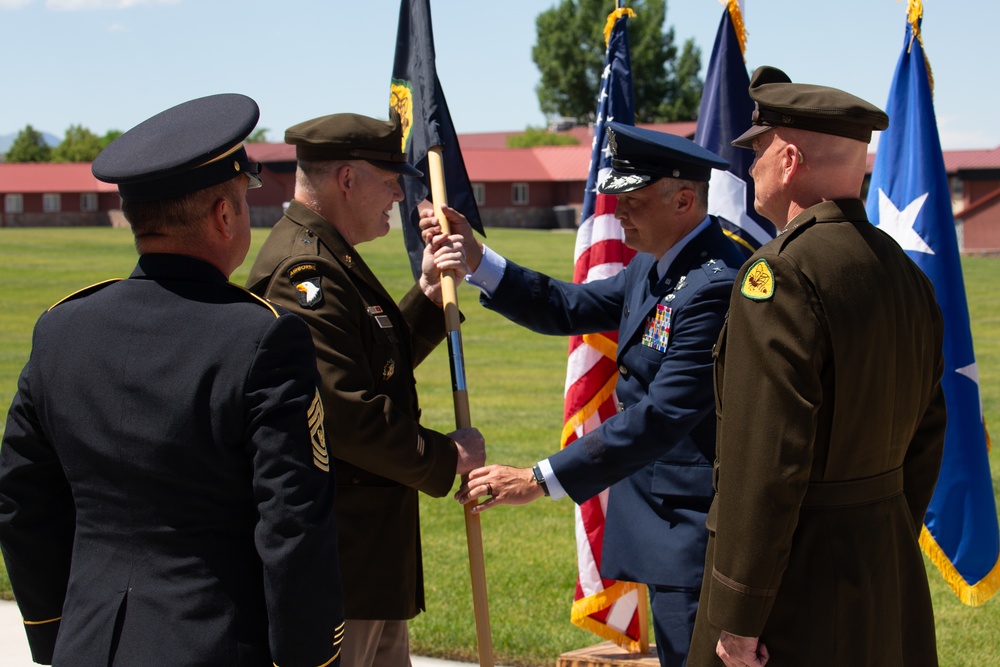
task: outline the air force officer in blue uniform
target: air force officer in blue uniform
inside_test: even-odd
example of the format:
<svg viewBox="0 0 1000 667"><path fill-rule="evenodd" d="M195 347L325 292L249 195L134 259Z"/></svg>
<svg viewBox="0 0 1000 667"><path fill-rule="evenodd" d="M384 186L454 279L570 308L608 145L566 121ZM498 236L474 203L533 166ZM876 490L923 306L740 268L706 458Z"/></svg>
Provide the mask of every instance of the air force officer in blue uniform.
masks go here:
<svg viewBox="0 0 1000 667"><path fill-rule="evenodd" d="M656 641L661 665L684 665L693 627L707 539L705 520L711 500L716 424L712 383L713 347L723 323L734 278L743 256L724 234L717 220L707 215L708 182L712 169L729 166L720 157L681 137L610 123L608 133L613 157L611 174L599 185L601 192L618 196L616 212L628 246L640 252L625 269L612 277L583 284L561 282L508 261L489 250L469 242L469 281L483 289L482 304L519 324L545 335L576 335L619 329L617 414L532 469L495 465L475 470L455 497L464 504L489 495L476 511L500 504L521 504L546 494L582 502L610 487L601 568L603 578L647 583L650 591ZM458 224L451 229L471 239L471 231L450 208L445 213Z"/></svg>
<svg viewBox="0 0 1000 667"><path fill-rule="evenodd" d="M241 143L257 123L259 109L252 99L229 93L192 100L150 118L112 142L92 165L96 178L118 184L141 258L128 279L107 281L70 296L44 313L34 329L31 356L21 375L0 450L0 544L35 662L57 665L286 667L338 665L344 621L337 548L333 475L325 437L314 350L306 323L226 280L245 258L251 240L246 191L261 182Z"/></svg>

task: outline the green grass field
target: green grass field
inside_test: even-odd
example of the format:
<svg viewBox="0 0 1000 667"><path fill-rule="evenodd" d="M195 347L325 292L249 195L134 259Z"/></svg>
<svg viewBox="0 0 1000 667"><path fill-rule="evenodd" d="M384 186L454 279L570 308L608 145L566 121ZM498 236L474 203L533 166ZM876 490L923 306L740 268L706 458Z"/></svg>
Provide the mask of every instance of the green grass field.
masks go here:
<svg viewBox="0 0 1000 667"><path fill-rule="evenodd" d="M568 619L575 581L575 550L572 503L543 499L524 507L500 507L481 515L496 663L513 666L552 665L560 653L597 643L600 639L573 626ZM463 286L458 295L467 319L462 329L473 422L487 435L490 462L527 466L557 449L560 438L567 341L529 333L477 305L477 291ZM70 292L107 277L127 277L136 260L128 230L98 229L0 229L0 405L5 412L12 399L18 374L29 353L32 324L44 309ZM412 650L417 654L477 662L476 645L462 507L452 500L420 498L428 611L411 623ZM928 571L934 599L941 664L950 667L996 664L1000 649L1000 596L979 608L967 608L957 601L935 569ZM963 261L987 421L1000 434L1000 329L1000 301L995 297L1000 278L999 259L969 258ZM489 229L489 245L516 261L568 280L572 274L573 233ZM446 432L454 428L447 354L443 345L417 372L425 425ZM399 296L412 284L399 231L360 248L390 292ZM267 231L256 229L250 257L232 279L241 283ZM1000 480L1000 455L995 450L990 457L994 480ZM6 574L0 563L0 595L10 596Z"/></svg>

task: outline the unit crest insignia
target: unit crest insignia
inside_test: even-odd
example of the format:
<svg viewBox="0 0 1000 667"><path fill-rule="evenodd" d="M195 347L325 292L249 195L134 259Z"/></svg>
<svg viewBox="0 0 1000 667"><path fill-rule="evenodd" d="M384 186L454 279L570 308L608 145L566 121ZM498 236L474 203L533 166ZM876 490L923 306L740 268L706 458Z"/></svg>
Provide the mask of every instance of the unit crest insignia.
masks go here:
<svg viewBox="0 0 1000 667"><path fill-rule="evenodd" d="M772 270L765 259L759 259L748 270L741 286L741 293L746 297L752 300L759 301L769 300L774 295L774 275Z"/></svg>

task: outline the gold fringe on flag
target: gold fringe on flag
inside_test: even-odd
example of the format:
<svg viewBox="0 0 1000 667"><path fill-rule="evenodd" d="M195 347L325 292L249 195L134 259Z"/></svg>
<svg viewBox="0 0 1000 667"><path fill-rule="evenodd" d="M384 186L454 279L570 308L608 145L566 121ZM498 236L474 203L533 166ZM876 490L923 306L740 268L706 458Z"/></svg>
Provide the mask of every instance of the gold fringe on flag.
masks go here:
<svg viewBox="0 0 1000 667"><path fill-rule="evenodd" d="M739 3L739 0L720 0L720 3L726 6L732 22L740 48L745 60L745 53L747 34Z"/></svg>
<svg viewBox="0 0 1000 667"><path fill-rule="evenodd" d="M934 85L933 75L920 30L920 25L923 15L923 11L922 0L908 0L907 19L912 27L912 38L919 41L924 54L925 65L928 75L930 90L932 99L933 99Z"/></svg>
<svg viewBox="0 0 1000 667"><path fill-rule="evenodd" d="M1000 588L1000 561L995 564L992 570L980 581L972 585L968 584L954 566L926 527L922 526L919 541L920 546L932 563L941 573L946 582L962 603L968 606L976 607L985 604Z"/></svg>
<svg viewBox="0 0 1000 667"><path fill-rule="evenodd" d="M635 12L630 8L624 7L625 8L619 7L610 14L608 16L604 31L604 35L606 46L606 48L609 43L611 32L617 20L622 17L635 18L636 16Z"/></svg>
<svg viewBox="0 0 1000 667"><path fill-rule="evenodd" d="M638 591L641 584L630 582L618 581L610 587L594 595L577 600L573 604L571 612L571 622L576 625L616 644L630 653L642 653L641 643L630 638L624 633L591 619L590 615L610 607L616 600L633 591Z"/></svg>

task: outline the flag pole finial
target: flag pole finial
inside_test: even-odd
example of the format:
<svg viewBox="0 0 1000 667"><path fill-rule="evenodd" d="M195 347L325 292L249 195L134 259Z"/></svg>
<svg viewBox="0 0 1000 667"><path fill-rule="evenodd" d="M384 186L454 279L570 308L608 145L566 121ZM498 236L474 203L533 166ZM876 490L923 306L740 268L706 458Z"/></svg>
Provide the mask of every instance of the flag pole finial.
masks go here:
<svg viewBox="0 0 1000 667"><path fill-rule="evenodd" d="M922 0L908 0L907 15L907 20L911 27L911 37L910 42L907 47L907 52L912 46L913 40L917 40L920 44L924 57L924 61L930 86L930 91L933 99L934 82L930 64L926 53L926 49L922 39L921 26L923 15L923 5Z"/></svg>
<svg viewBox="0 0 1000 667"><path fill-rule="evenodd" d="M720 0L720 4L725 5L729 13L732 24L735 31L741 52L744 56L745 62L745 54L747 34L739 0Z"/></svg>
<svg viewBox="0 0 1000 667"><path fill-rule="evenodd" d="M631 8L618 6L613 12L611 12L608 16L604 31L606 46L609 44L611 32L618 19L622 17L635 18L636 14Z"/></svg>

